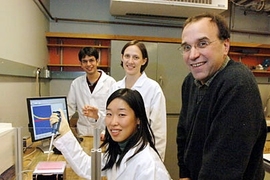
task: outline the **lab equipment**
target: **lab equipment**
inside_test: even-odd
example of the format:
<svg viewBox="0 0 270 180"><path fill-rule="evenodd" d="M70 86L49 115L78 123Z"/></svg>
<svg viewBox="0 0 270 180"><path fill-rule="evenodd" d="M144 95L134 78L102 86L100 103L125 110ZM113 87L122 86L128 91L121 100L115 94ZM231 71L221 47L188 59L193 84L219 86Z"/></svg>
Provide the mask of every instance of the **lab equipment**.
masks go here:
<svg viewBox="0 0 270 180"><path fill-rule="evenodd" d="M91 150L91 179L94 180L100 180L101 178L101 148L99 148L100 140L100 129L98 128L94 128L94 137L93 148Z"/></svg>
<svg viewBox="0 0 270 180"><path fill-rule="evenodd" d="M27 98L27 106L29 119L29 123L28 125L31 136L32 142L41 141L41 145L37 147L40 149L45 153L49 153L49 150L50 140L52 136L52 128L50 124L50 117L53 111L57 111L62 108L65 117L68 119L68 115L67 100L65 96L48 96L46 97L35 97Z"/></svg>
<svg viewBox="0 0 270 180"><path fill-rule="evenodd" d="M57 114L59 121L53 124L52 127L52 134L50 143L48 155L47 160L49 160L49 157L52 150L53 141L59 129L61 121L61 115L60 111L55 111L52 113L57 113Z"/></svg>

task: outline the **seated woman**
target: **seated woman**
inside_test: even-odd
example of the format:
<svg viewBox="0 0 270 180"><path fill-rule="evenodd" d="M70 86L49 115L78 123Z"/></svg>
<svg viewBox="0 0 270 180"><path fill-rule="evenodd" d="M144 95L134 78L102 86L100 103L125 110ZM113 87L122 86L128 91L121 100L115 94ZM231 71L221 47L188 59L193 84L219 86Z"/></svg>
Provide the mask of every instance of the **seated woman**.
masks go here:
<svg viewBox="0 0 270 180"><path fill-rule="evenodd" d="M124 89L120 89L111 94L107 101L106 108L106 116L105 121L106 129L104 142L100 146L106 148L104 156L102 156L102 174L106 176L108 180L157 180L171 180L170 176L163 163L155 147L153 132L150 127L146 114L143 99L138 91L125 88ZM60 150L73 170L80 176L87 179L91 179L91 157L85 153L71 131L67 121L64 117L63 112L61 110L62 119L59 130L60 135L54 142L55 147ZM53 113L51 117L51 125L58 121L57 114Z"/></svg>

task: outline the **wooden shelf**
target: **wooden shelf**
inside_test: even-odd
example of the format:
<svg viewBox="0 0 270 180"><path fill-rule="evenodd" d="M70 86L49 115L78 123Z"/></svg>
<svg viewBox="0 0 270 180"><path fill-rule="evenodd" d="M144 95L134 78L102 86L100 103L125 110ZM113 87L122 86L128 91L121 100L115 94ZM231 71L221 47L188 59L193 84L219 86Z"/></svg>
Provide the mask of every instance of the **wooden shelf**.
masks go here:
<svg viewBox="0 0 270 180"><path fill-rule="evenodd" d="M264 70L252 70L252 71L255 76L266 77L270 76L270 71Z"/></svg>
<svg viewBox="0 0 270 180"><path fill-rule="evenodd" d="M48 61L48 68L60 69L64 71L68 71L73 69L78 70L80 67L77 55L80 48L90 46L99 49L100 53L100 63L99 68L103 69L110 73L110 60L111 40L129 40L136 39L141 41L152 42L177 43L181 44L181 38L160 38L154 37L132 36L110 35L87 34L69 33L47 32L46 37L48 41L47 45L49 50L50 55L50 59ZM270 58L270 44L248 43L235 42L231 42L229 56L233 59L237 61L241 62L247 66L252 69L259 64L261 64L265 59ZM253 71L255 76L270 76L270 71L257 71Z"/></svg>
<svg viewBox="0 0 270 180"><path fill-rule="evenodd" d="M88 44L80 45L63 44L47 44L48 47L64 47L77 48L81 48L90 46L98 49L109 49L110 47L111 46L106 46L92 45L89 44L88 46Z"/></svg>
<svg viewBox="0 0 270 180"><path fill-rule="evenodd" d="M104 38L92 36L73 36L70 34L61 34L46 34L47 41L47 45L49 52L48 69L52 71L63 71L69 72L82 71L80 64L79 65L78 52L84 47L92 47L96 48L99 52L99 65L98 67L106 72L110 73L110 66L109 68L110 60L110 48L111 40Z"/></svg>
<svg viewBox="0 0 270 180"><path fill-rule="evenodd" d="M78 53L81 48L86 47L96 47L99 51L99 64L98 68L103 70L109 74L110 72L111 40L132 40L134 39L147 42L173 43L179 43L180 45L181 39L179 38L159 38L155 37L133 36L111 35L87 34L71 33L51 32L47 32L46 35L47 41L47 45L49 52L49 57L47 66L49 70L54 71L58 78L59 71L65 74L60 77L65 77L67 73L71 74L73 72L82 71L79 62L78 57Z"/></svg>
<svg viewBox="0 0 270 180"><path fill-rule="evenodd" d="M173 43L181 43L181 39L179 38L168 38L154 37L136 36L118 35L91 34L70 33L54 32L46 32L46 37L49 38L67 38L86 39L90 39L109 40L127 40L127 41L135 39L137 40L151 42L156 42Z"/></svg>
<svg viewBox="0 0 270 180"><path fill-rule="evenodd" d="M270 44L265 44L253 43L249 43L235 42L231 42L230 46L232 47L236 47L249 48L261 48L270 49Z"/></svg>
<svg viewBox="0 0 270 180"><path fill-rule="evenodd" d="M270 54L256 54L242 53L234 52L230 52L229 55L245 56L249 56L260 57L270 57Z"/></svg>
<svg viewBox="0 0 270 180"><path fill-rule="evenodd" d="M254 75L257 76L269 77L270 75L270 71L264 70L253 70L256 66L263 63L266 59L270 58L270 45L268 44L248 43L241 43L233 42L235 43L231 43L231 47L230 50L229 55L233 60L241 62L251 69Z"/></svg>
<svg viewBox="0 0 270 180"><path fill-rule="evenodd" d="M270 71L264 70L252 70L253 73L257 73L270 74Z"/></svg>
<svg viewBox="0 0 270 180"><path fill-rule="evenodd" d="M51 67L81 67L81 65L77 64L49 64L46 66ZM98 65L98 67L103 68L107 68L110 66L106 65Z"/></svg>

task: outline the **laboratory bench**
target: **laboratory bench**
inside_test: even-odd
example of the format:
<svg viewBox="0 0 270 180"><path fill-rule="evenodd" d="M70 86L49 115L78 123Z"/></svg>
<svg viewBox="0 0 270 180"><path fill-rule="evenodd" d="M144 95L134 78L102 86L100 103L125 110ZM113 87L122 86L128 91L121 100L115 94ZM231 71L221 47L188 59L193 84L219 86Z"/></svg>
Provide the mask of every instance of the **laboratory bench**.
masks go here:
<svg viewBox="0 0 270 180"><path fill-rule="evenodd" d="M39 148L37 148L39 142L35 142L35 143L26 149L23 155L23 160L22 179L25 180L32 180L33 172L38 163L42 161L47 161L48 155L47 153L43 153ZM65 172L64 176L66 180L84 180L84 178L79 177L72 169L67 163L66 165ZM93 137L88 136L90 137L83 137L83 141L80 143L85 152L90 155L92 147L93 147ZM65 161L64 155L51 153L49 157L48 161ZM106 178L102 176L102 180L106 180Z"/></svg>

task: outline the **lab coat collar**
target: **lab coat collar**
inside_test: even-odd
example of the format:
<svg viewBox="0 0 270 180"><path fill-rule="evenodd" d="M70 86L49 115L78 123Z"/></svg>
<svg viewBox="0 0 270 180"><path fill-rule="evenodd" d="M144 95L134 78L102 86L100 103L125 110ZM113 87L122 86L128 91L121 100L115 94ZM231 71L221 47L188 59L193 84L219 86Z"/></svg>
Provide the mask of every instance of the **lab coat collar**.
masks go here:
<svg viewBox="0 0 270 180"><path fill-rule="evenodd" d="M142 87L147 78L148 78L145 72L142 72L141 76L139 77L131 89L136 89L136 87ZM119 88L123 88L125 87L125 83L126 75L121 81L121 83L119 83L118 90Z"/></svg>
<svg viewBox="0 0 270 180"><path fill-rule="evenodd" d="M127 161L129 157L130 158L137 150L138 148L137 144L136 146L128 151L124 157L123 156L122 162L118 168L116 172L117 172L116 175L115 179L116 179L120 176L121 176L122 173L126 170L127 166L127 164L132 160ZM115 165L112 167L115 168Z"/></svg>
<svg viewBox="0 0 270 180"><path fill-rule="evenodd" d="M94 92L97 92L103 87L104 83L105 79L106 81L107 75L103 70L98 69L98 70L101 74L100 78L99 79L93 92L92 91L92 95ZM88 88L89 88L87 83L85 79L87 76L87 74L84 75L85 78L81 80L85 81L82 83L84 87L83 88L87 89L87 95L88 93Z"/></svg>

